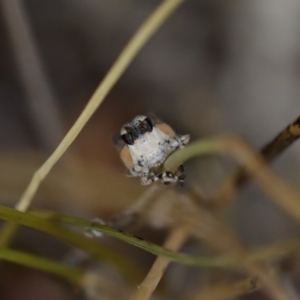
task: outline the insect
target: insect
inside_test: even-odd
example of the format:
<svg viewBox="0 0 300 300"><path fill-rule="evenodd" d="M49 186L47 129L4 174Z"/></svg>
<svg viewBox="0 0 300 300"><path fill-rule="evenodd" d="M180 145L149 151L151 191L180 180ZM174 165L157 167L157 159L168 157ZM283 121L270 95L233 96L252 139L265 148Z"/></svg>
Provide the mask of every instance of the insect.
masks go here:
<svg viewBox="0 0 300 300"><path fill-rule="evenodd" d="M120 151L120 156L128 171L128 175L134 177L141 177L141 185L148 185L156 181L160 181L166 184L174 183L178 181L183 182L185 178L183 166L179 166L175 172L162 172L162 168L163 164L169 155L178 149L184 147L190 140L190 135L177 135L171 127L166 123L160 120L154 114L149 114L147 115L138 115L129 122L122 126L120 133L114 136L114 141L117 147Z"/></svg>

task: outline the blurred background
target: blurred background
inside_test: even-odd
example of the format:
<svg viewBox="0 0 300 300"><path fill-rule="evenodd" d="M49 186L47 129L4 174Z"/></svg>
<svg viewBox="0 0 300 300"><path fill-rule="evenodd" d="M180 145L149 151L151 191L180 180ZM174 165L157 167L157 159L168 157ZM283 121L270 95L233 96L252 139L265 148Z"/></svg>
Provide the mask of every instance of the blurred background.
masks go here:
<svg viewBox="0 0 300 300"><path fill-rule="evenodd" d="M188 0L174 13L133 62L73 144L42 185L32 206L54 210L87 218L108 218L123 211L145 190L136 179L126 178L124 168L110 138L126 122L136 115L151 111L173 126L178 133L191 135L192 140L230 132L240 135L257 149L264 145L300 114L300 2L296 0L268 0L210 1ZM79 115L90 97L132 35L160 2L151 0L87 0L31 1L0 0L0 203L11 207L16 204L34 172L53 151ZM299 228L253 185L248 185L239 195L238 199L224 214L224 218L238 233L247 246L256 246L299 235ZM36 299L43 292L43 299L80 299L80 295L57 280L28 269L7 265L4 276L0 276L0 299ZM218 158L211 157L186 164L187 183L200 185L207 195L213 195L221 179L229 173ZM61 260L69 250L66 246L55 240L27 229L21 229L13 246ZM277 160L273 168L287 180L299 187L300 173L300 145L296 143ZM263 294L256 293L242 299L266 299ZM166 276L170 286L179 278ZM151 235L156 239L161 234L155 230ZM12 288L17 278L20 289Z"/></svg>

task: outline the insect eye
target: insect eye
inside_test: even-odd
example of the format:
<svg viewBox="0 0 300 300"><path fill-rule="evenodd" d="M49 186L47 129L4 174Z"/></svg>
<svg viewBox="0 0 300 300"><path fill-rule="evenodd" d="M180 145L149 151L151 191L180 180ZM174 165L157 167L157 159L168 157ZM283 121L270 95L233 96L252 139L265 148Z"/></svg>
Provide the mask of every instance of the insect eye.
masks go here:
<svg viewBox="0 0 300 300"><path fill-rule="evenodd" d="M151 132L153 130L153 126L151 121L148 119L150 118L146 118L140 125L140 126L143 130L145 132Z"/></svg>
<svg viewBox="0 0 300 300"><path fill-rule="evenodd" d="M134 141L133 136L131 132L127 132L126 134L121 135L121 136L125 143L129 145L133 145L134 143Z"/></svg>

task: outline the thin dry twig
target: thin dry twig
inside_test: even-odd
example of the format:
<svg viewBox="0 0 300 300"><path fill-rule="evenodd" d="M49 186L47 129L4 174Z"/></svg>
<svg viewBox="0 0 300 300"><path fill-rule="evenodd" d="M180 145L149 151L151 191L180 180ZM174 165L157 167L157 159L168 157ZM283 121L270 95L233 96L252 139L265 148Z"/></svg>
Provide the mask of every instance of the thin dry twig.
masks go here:
<svg viewBox="0 0 300 300"><path fill-rule="evenodd" d="M233 153L241 162L245 164L247 168L249 173L253 176L256 182L264 192L270 196L273 201L292 217L300 223L300 196L298 192L291 186L274 173L267 165L264 160L260 155L256 153L240 139L235 138L229 140L223 144L227 149L227 151Z"/></svg>
<svg viewBox="0 0 300 300"><path fill-rule="evenodd" d="M212 208L217 211L221 211L230 204L237 192L247 181L250 177L245 167L241 167L225 180L225 181L219 190L211 203ZM262 148L261 153L264 158L267 162L271 162L273 160L285 150L294 142L300 137L300 116L294 122L289 125L275 137L272 141Z"/></svg>
<svg viewBox="0 0 300 300"><path fill-rule="evenodd" d="M246 268L250 274L259 279L262 285L263 290L265 290L268 295L273 299L282 300L296 300L287 288L279 277L278 274L271 274L270 270L264 267L262 267L256 264L254 264L241 256L240 259L241 264Z"/></svg>
<svg viewBox="0 0 300 300"><path fill-rule="evenodd" d="M170 262L167 258L162 257L158 257L155 261L144 280L143 281L136 291L136 293L132 296L131 300L146 300L150 298L156 288L164 273ZM165 243L164 242L164 247L170 250L177 251L182 246L189 236L190 230L191 229L190 225L184 225L179 227L174 228L168 237Z"/></svg>
<svg viewBox="0 0 300 300"><path fill-rule="evenodd" d="M36 171L16 207L19 211L26 211L30 205L41 183L49 173L53 167L66 151L86 124L96 110L103 101L105 97L139 52L147 42L184 0L166 0L156 9L138 30L121 53L103 80L94 93L79 117L53 153L40 168ZM1 240L5 245L5 240L9 238L13 232L11 223L10 225L5 226L2 232L3 236L8 236Z"/></svg>
<svg viewBox="0 0 300 300"><path fill-rule="evenodd" d="M219 285L214 285L210 287L203 288L188 293L184 299L191 300L227 300L247 294L252 293L260 289L262 286L259 280L256 277L252 276L251 277L231 283Z"/></svg>
<svg viewBox="0 0 300 300"><path fill-rule="evenodd" d="M202 141L192 143L180 151L174 153L165 161L164 168L167 170L171 170L176 169L176 166L182 164L187 160L200 155L216 153L225 153L233 156L243 165L247 168L247 172L254 178L254 180L260 187L277 205L298 222L300 222L300 194L295 188L283 180L270 169L261 154L255 152L241 139L235 136L226 136L218 138Z"/></svg>
<svg viewBox="0 0 300 300"><path fill-rule="evenodd" d="M181 213L178 217L177 223L186 223L190 224L190 234L201 239L206 244L215 251L225 254L232 254L237 260L242 270L245 270L259 279L267 293L275 299L282 300L291 298L290 297L289 293L281 283L279 279L269 273L269 271L259 265L251 259L249 259L247 250L241 244L238 238L233 231L214 217L212 213L200 207L193 205L192 201L189 201L190 197L186 194L181 194L181 202L182 208L180 209ZM155 263L141 287L133 297L142 297L140 298L133 298L134 300L139 299L148 299L152 294L162 275L162 272L158 273L164 265L160 266L161 259L157 258L158 266Z"/></svg>
<svg viewBox="0 0 300 300"><path fill-rule="evenodd" d="M228 227L215 218L211 213L200 208L199 210L195 209L198 213L199 219L199 225L194 229L201 229L197 232L193 232L195 236L197 236L210 248L216 251L226 254L230 253L238 262L241 269L246 271L259 279L266 293L274 298L279 300L290 299L290 296L287 289L281 284L280 280L270 274L267 269L261 266L252 260L249 260L247 256L247 249L242 245L237 237ZM208 229L203 227L212 227ZM203 229L202 232L200 230Z"/></svg>
<svg viewBox="0 0 300 300"><path fill-rule="evenodd" d="M264 289L273 299L282 300L286 300L291 299L289 292L276 276L276 274L272 274L265 268L247 257L247 249L243 246L234 232L219 220L209 211L200 207L194 207L193 213L198 216L198 220L193 229L193 235L201 239L207 246L215 251L221 252L224 254L230 253L238 262L241 268L245 270L255 277L259 279Z"/></svg>

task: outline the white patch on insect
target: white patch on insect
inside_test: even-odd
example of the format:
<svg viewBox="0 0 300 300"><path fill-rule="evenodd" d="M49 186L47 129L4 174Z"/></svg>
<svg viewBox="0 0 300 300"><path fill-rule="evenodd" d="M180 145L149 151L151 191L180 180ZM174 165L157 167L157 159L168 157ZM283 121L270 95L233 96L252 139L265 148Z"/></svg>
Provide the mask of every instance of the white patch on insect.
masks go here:
<svg viewBox="0 0 300 300"><path fill-rule="evenodd" d="M125 142L124 147L128 147L129 154L132 161L132 167L128 169L130 175L136 177L141 177L141 182L144 186L156 181L161 181L166 184L173 183L179 181L183 181L185 177L183 173L183 168L181 165L176 172L161 172L160 168L163 164L169 155L189 142L190 136L188 135L176 135L170 126L161 122L157 124L145 116L137 116L131 121L124 125L121 130L120 134L124 142ZM129 165L124 160L125 165Z"/></svg>

